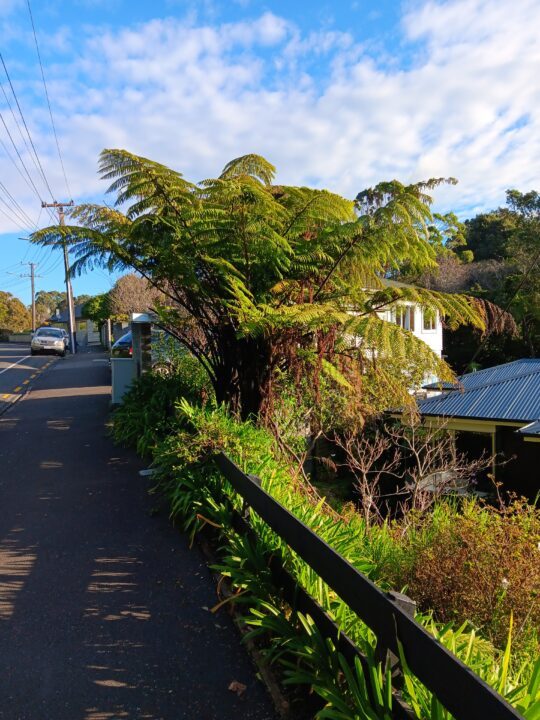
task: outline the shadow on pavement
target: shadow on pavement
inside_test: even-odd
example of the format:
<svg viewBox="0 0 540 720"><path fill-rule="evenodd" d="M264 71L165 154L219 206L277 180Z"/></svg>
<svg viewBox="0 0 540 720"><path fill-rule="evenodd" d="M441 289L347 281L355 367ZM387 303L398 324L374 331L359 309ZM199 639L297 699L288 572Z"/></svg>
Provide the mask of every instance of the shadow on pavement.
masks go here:
<svg viewBox="0 0 540 720"><path fill-rule="evenodd" d="M261 720L275 717L271 706L227 614L211 615L207 609L217 602L214 585L199 553L188 549L186 540L172 528L166 517L153 515L145 480L136 473L142 465L131 453L114 447L107 433L108 396L108 367L86 354L60 361L43 376L34 390L3 417L0 425L0 643L3 665L0 677L0 718L15 720L155 720L251 718ZM234 679L248 686L241 698L227 688Z"/></svg>

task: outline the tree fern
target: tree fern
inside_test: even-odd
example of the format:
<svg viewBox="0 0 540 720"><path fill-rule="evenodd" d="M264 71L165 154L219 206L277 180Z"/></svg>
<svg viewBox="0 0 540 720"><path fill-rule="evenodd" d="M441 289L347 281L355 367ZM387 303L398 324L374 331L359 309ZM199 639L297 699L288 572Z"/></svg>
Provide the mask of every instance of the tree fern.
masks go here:
<svg viewBox="0 0 540 720"><path fill-rule="evenodd" d="M32 235L33 241L44 245L68 245L75 258L74 273L101 267L114 271L132 267L165 293L168 302L157 309L161 323L199 358L213 381L218 402L225 401L246 416L259 413L270 390L275 370L285 371L299 361L308 372L323 373L345 393L372 386L377 376L406 393L410 383L427 371L446 377L450 371L418 338L381 318L381 311L401 303L415 303L437 311L450 327L465 323L481 327L490 314L464 296L450 295L386 282L386 277L404 266L418 271L435 265L434 248L429 241L432 222L429 192L443 179L408 185L394 181L382 183L357 195L355 202L326 190L275 184L275 166L254 153L230 161L219 176L195 184L171 168L123 150L108 149L100 155L99 171L115 198L115 208L83 204L72 212L69 226L47 228Z"/></svg>

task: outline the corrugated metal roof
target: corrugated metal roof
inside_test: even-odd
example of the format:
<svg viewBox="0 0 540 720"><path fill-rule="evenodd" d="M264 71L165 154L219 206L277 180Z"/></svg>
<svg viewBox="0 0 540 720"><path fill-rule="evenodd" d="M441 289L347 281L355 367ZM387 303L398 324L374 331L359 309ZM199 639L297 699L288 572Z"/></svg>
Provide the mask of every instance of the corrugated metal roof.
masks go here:
<svg viewBox="0 0 540 720"><path fill-rule="evenodd" d="M517 432L523 435L530 436L540 436L540 420L532 423L524 427L519 429Z"/></svg>
<svg viewBox="0 0 540 720"><path fill-rule="evenodd" d="M455 383L447 381L436 381L422 386L422 390L440 390L438 391L449 390L447 391L461 389L459 383Z"/></svg>
<svg viewBox="0 0 540 720"><path fill-rule="evenodd" d="M524 359L461 376L459 380L462 386L461 390L444 393L433 398L419 401L419 410L424 415L480 419L503 420L511 422L532 422L540 419L540 359Z"/></svg>
<svg viewBox="0 0 540 720"><path fill-rule="evenodd" d="M479 386L508 380L532 373L540 372L540 359L532 358L525 358L501 365L495 366L461 376L459 380L466 389Z"/></svg>

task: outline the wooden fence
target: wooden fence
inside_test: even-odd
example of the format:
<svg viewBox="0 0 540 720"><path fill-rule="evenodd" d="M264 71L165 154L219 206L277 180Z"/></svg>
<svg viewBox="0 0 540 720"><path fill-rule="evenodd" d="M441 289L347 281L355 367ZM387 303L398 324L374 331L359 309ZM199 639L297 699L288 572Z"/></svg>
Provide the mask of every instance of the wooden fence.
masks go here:
<svg viewBox="0 0 540 720"><path fill-rule="evenodd" d="M399 656L398 639L409 669L458 720L515 720L523 717L494 690L420 625L411 615L410 601L397 593L385 593L263 489L258 479L243 472L224 453L215 457L218 466L233 488L243 499L246 506L250 508L282 538L337 594L375 634L378 640L378 648ZM357 655L364 665L366 660L351 640L340 631L333 621L308 593L298 586L296 580L289 575L277 559L273 557L270 567L277 585L283 589L285 599L298 610L311 616L322 634L333 639L339 649L350 662ZM395 718L406 718L411 716L405 704L396 695ZM238 513L235 518L236 528L241 532L254 532L246 519Z"/></svg>

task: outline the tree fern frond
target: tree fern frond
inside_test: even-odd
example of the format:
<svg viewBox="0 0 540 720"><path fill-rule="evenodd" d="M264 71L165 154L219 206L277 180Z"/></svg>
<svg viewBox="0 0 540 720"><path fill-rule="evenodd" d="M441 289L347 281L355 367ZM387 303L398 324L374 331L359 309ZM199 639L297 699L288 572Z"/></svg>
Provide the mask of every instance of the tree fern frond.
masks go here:
<svg viewBox="0 0 540 720"><path fill-rule="evenodd" d="M220 175L220 179L229 179L244 175L248 175L261 181L267 186L271 185L275 175L276 169L273 165L260 155L252 154L248 154L232 160L225 167Z"/></svg>

